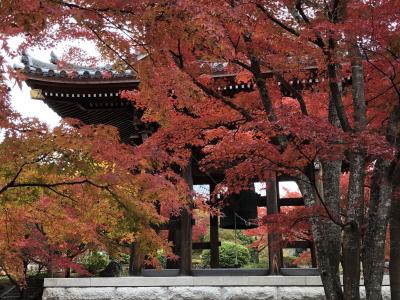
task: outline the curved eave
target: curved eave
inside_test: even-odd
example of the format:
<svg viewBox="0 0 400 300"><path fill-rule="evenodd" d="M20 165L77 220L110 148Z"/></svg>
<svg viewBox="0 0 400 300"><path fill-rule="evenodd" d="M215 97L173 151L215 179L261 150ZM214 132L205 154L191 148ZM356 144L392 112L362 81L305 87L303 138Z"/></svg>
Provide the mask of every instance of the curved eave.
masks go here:
<svg viewBox="0 0 400 300"><path fill-rule="evenodd" d="M46 86L51 87L74 88L79 88L88 87L92 88L96 87L107 88L136 88L139 84L141 80L130 78L114 78L104 79L106 78L97 79L89 78L91 79L77 78L66 78L46 77L26 74L26 81L28 85L34 88L42 87Z"/></svg>
<svg viewBox="0 0 400 300"><path fill-rule="evenodd" d="M80 103L68 101L51 99L48 98L42 101L45 103L62 118L70 118L77 119L86 124L102 124L114 126L118 129L121 140L125 143L130 143L130 138L136 131L133 120L134 119L135 109L130 105L122 108L108 109L85 109Z"/></svg>

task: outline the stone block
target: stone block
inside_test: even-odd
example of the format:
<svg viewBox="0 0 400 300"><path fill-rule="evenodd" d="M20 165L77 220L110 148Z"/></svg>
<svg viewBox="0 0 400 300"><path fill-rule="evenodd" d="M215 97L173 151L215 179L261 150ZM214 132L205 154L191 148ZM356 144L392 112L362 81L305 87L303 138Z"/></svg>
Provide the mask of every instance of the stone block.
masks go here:
<svg viewBox="0 0 400 300"><path fill-rule="evenodd" d="M100 287L96 288L66 288L66 300L83 300L81 299L90 300L116 300L115 296L116 288L112 287Z"/></svg>
<svg viewBox="0 0 400 300"><path fill-rule="evenodd" d="M90 286L93 287L109 287L134 286L135 281L135 277L92 277L90 281Z"/></svg>
<svg viewBox="0 0 400 300"><path fill-rule="evenodd" d="M277 288L278 292L277 293L278 295L277 300L325 300L324 289L321 287L307 287L294 286L292 287L279 287Z"/></svg>
<svg viewBox="0 0 400 300"><path fill-rule="evenodd" d="M66 289L64 288L45 288L43 293L42 298L44 300L56 300L65 299L65 295Z"/></svg>
<svg viewBox="0 0 400 300"><path fill-rule="evenodd" d="M221 300L221 288L217 287L203 286L205 287L168 287L169 295L168 300Z"/></svg>
<svg viewBox="0 0 400 300"><path fill-rule="evenodd" d="M43 294L42 300L83 300L81 299L90 300L116 300L115 295L115 288L110 287L104 288L94 288L83 288L46 288Z"/></svg>
<svg viewBox="0 0 400 300"><path fill-rule="evenodd" d="M115 299L122 300L133 300L131 299L140 300L169 300L168 289L165 287L121 287L116 289Z"/></svg>
<svg viewBox="0 0 400 300"><path fill-rule="evenodd" d="M277 300L277 287L266 287L248 286L246 287L223 287L221 290L222 300Z"/></svg>
<svg viewBox="0 0 400 300"><path fill-rule="evenodd" d="M237 286L248 285L248 276L204 276L200 277L193 277L194 282L192 283L196 286Z"/></svg>
<svg viewBox="0 0 400 300"><path fill-rule="evenodd" d="M44 287L90 287L91 278L45 278L44 281Z"/></svg>
<svg viewBox="0 0 400 300"><path fill-rule="evenodd" d="M306 285L306 277L304 276L249 276L248 279L248 285L259 286L302 286Z"/></svg>
<svg viewBox="0 0 400 300"><path fill-rule="evenodd" d="M307 276L305 277L306 285L309 286L322 286L322 284L321 277L319 276Z"/></svg>

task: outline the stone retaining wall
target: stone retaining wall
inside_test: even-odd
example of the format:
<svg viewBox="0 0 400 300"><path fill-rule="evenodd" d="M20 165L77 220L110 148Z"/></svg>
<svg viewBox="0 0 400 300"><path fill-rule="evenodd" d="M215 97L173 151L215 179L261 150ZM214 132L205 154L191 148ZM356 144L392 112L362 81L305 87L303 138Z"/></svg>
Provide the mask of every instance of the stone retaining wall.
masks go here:
<svg viewBox="0 0 400 300"><path fill-rule="evenodd" d="M279 276L238 276L232 277L224 276L208 277L154 277L150 278L142 277L96 278L68 279L45 279L45 288L43 296L44 300L124 300L132 299L139 300L260 300L303 300L325 299L319 276L293 276L289 277ZM387 277L384 278L383 299L390 299L390 290ZM362 299L365 299L364 287L361 287Z"/></svg>

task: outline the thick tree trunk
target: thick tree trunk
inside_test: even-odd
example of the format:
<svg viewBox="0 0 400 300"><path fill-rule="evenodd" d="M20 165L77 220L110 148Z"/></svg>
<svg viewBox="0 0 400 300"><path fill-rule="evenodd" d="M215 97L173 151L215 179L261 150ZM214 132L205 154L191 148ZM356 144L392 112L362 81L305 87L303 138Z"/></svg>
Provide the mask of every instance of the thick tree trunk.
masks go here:
<svg viewBox="0 0 400 300"><path fill-rule="evenodd" d="M375 164L374 173L371 180L371 197L368 210L368 223L364 239L363 268L364 277L367 299L376 300L381 299L381 290L384 268L384 255L387 224L390 210L392 187L388 174L390 165L390 162L379 158Z"/></svg>
<svg viewBox="0 0 400 300"><path fill-rule="evenodd" d="M359 289L360 273L361 235L361 228L363 223L364 209L364 191L365 169L365 156L362 149L357 149L349 152L350 168L350 173L347 204L347 216L346 221L349 225L344 228L343 239L343 282L345 299L360 299ZM352 90L354 130L355 134L361 132L366 128L366 108L364 88L364 77L361 54L357 45L357 41L355 38L351 40L350 52L352 67ZM343 127L347 132L349 128L347 129Z"/></svg>
<svg viewBox="0 0 400 300"><path fill-rule="evenodd" d="M324 200L326 205L333 217L339 221L340 205L340 179L342 162L339 161L322 162L323 178L323 184L324 188L323 193ZM325 239L326 241L330 267L330 272L336 292L337 290L342 298L342 290L339 273L340 256L341 252L341 227L336 224L331 220L326 221L321 224L325 233Z"/></svg>
<svg viewBox="0 0 400 300"><path fill-rule="evenodd" d="M393 189L391 211L390 220L390 277L391 295L392 299L400 299L400 182L396 182L396 183Z"/></svg>
<svg viewBox="0 0 400 300"><path fill-rule="evenodd" d="M400 299L400 226L400 162L398 160L392 171L393 176L392 181L393 186L391 211L390 220L390 275L391 295L392 299ZM397 105L393 110L389 120L388 133L388 141L397 148L397 160L400 155L400 105Z"/></svg>
<svg viewBox="0 0 400 300"><path fill-rule="evenodd" d="M343 257L343 282L345 299L360 299L359 289L360 273L361 236L361 230L364 208L364 164L365 162L364 155L359 153L352 153L350 156L350 172L347 209L347 219L346 221L349 225L344 228L343 239L343 249L342 253Z"/></svg>
<svg viewBox="0 0 400 300"><path fill-rule="evenodd" d="M310 217L310 221L314 239L318 266L320 270L321 278L324 287L325 295L327 300L339 300L343 299L342 290L341 291L340 281L338 281L338 273L330 258L335 256L329 247L332 244L335 234L329 233L330 238L327 238L326 226L321 224L326 221L317 216ZM299 175L301 180L298 180L298 184L305 202L305 207L311 207L318 204L314 186L310 180L304 175ZM336 241L340 246L340 240Z"/></svg>
<svg viewBox="0 0 400 300"><path fill-rule="evenodd" d="M341 228L331 220L322 219L318 217L315 217L310 220L311 222L316 254L317 264L320 270L322 283L323 282L326 298L334 300L344 299L339 275L339 269L341 242L340 238ZM322 161L322 173L316 176L321 177L322 174L322 187L319 185L318 191L328 210L332 217L339 219L340 203L340 189L341 161ZM305 175L298 183L300 189L307 207L320 204L315 193L314 187ZM340 129L340 121L337 114L333 98L331 95L329 106L329 113L328 118L330 123ZM336 82L339 95L336 96L341 98L341 85ZM314 178L314 173L309 175Z"/></svg>

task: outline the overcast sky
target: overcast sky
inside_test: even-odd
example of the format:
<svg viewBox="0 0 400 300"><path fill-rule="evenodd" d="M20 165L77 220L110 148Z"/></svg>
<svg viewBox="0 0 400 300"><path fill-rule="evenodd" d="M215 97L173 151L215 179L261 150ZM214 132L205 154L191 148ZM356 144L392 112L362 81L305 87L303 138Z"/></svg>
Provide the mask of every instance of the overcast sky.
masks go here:
<svg viewBox="0 0 400 300"><path fill-rule="evenodd" d="M30 89L24 82L22 90L17 86L12 87L11 94L12 105L14 109L26 117L36 117L41 121L46 123L52 128L56 126L60 122L60 117L53 111L43 102L39 100L32 100L30 97Z"/></svg>
<svg viewBox="0 0 400 300"><path fill-rule="evenodd" d="M11 88L11 102L14 109L26 117L33 117L37 118L41 121L46 123L51 127L56 127L60 120L61 120L59 116L40 100L32 100L30 96L30 88L24 83L21 90L16 84L15 86L12 82L8 82ZM45 62L49 62L51 50L59 57L61 57L68 47L72 45L76 47L77 45L86 51L89 55L94 56L99 55L93 43L85 41L79 41L79 43L74 42L64 42L59 44L52 49L46 49L30 48L28 51L29 55ZM18 38L14 38L10 40L10 46L12 49L16 49L22 40ZM13 59L7 59L10 64L18 63L21 64L21 56Z"/></svg>

